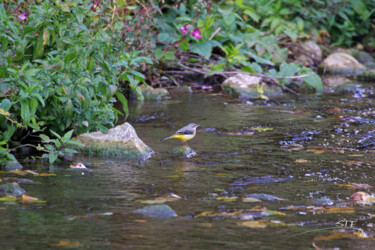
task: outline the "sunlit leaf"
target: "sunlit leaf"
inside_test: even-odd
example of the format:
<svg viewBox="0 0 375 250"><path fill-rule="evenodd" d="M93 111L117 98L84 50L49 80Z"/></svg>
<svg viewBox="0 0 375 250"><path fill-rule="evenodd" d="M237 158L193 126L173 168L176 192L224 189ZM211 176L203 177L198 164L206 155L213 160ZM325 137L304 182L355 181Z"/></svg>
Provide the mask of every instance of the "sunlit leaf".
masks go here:
<svg viewBox="0 0 375 250"><path fill-rule="evenodd" d="M21 201L24 203L46 203L46 201L40 200L37 198L36 198L23 194L21 197Z"/></svg>
<svg viewBox="0 0 375 250"><path fill-rule="evenodd" d="M64 246L67 247L80 246L81 244L80 242L76 241L64 241L62 240L56 243L50 243L49 245L51 246L64 247Z"/></svg>
<svg viewBox="0 0 375 250"><path fill-rule="evenodd" d="M334 213L340 213L351 214L355 212L355 208L353 207L346 206L344 207L326 207L325 210L326 212L331 214Z"/></svg>
<svg viewBox="0 0 375 250"><path fill-rule="evenodd" d="M217 197L216 200L228 202L232 202L237 201L238 197Z"/></svg>

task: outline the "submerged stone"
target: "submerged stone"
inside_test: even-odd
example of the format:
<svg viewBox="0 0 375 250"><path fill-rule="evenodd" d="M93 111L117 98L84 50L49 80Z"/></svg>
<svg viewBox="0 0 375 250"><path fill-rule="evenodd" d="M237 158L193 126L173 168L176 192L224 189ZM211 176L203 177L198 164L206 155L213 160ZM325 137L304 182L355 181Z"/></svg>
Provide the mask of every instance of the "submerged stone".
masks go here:
<svg viewBox="0 0 375 250"><path fill-rule="evenodd" d="M252 193L247 195L246 194L245 199L252 198L258 199L264 201L273 201L277 200L278 201L284 200L286 199L281 198L271 195L263 193Z"/></svg>
<svg viewBox="0 0 375 250"><path fill-rule="evenodd" d="M6 162L4 166L5 166L5 170L7 171L12 170L22 170L23 168L23 166L17 161L8 161L10 162Z"/></svg>
<svg viewBox="0 0 375 250"><path fill-rule="evenodd" d="M330 198L324 197L325 198L321 198L316 200L311 203L313 205L318 206L322 206L333 205L334 203Z"/></svg>
<svg viewBox="0 0 375 250"><path fill-rule="evenodd" d="M153 205L147 206L143 208L135 210L132 212L141 214L145 216L157 218L163 218L176 217L177 215L175 211L169 206L164 204L160 205Z"/></svg>
<svg viewBox="0 0 375 250"><path fill-rule="evenodd" d="M142 84L139 88L142 93L142 95L137 95L139 94L135 91L134 90L131 94L131 98L139 100L159 100L167 98L170 96L168 90L164 88L154 88L148 85L147 86L143 85Z"/></svg>
<svg viewBox="0 0 375 250"><path fill-rule="evenodd" d="M13 183L9 183L0 185L0 193L2 193L8 195L16 196L20 196L25 193L25 190L20 187L18 183L12 182Z"/></svg>
<svg viewBox="0 0 375 250"><path fill-rule="evenodd" d="M196 153L194 150L189 147L185 146L180 146L182 147L176 147L169 151L168 153L174 156L183 156L188 158L192 157L197 154Z"/></svg>
<svg viewBox="0 0 375 250"><path fill-rule="evenodd" d="M125 123L109 130L107 134L100 132L87 133L80 135L72 140L85 144L83 147L78 146L77 149L90 154L94 154L102 156L114 156L123 158L127 160L142 160L150 158L154 151L148 146L138 137L134 128L128 123Z"/></svg>
<svg viewBox="0 0 375 250"><path fill-rule="evenodd" d="M240 186L252 184L260 184L275 183L284 181L292 178L293 177L281 178L274 178L270 176L255 177L245 176L235 180L231 185L234 186Z"/></svg>
<svg viewBox="0 0 375 250"><path fill-rule="evenodd" d="M257 77L244 74L237 74L237 75L230 77L223 82L222 87L225 92L232 94L239 95L240 98L251 99L255 99L259 97L259 94L257 86L261 81L261 77ZM280 87L274 85L262 84L264 93L262 94L268 97L282 96L283 93Z"/></svg>

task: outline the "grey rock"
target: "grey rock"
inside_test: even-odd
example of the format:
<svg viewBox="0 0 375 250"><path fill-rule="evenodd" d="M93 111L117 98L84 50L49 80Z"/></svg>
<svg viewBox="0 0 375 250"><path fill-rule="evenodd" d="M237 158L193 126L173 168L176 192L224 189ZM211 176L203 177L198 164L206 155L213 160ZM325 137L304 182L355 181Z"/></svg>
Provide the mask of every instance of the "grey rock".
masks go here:
<svg viewBox="0 0 375 250"><path fill-rule="evenodd" d="M3 193L9 195L16 196L20 196L25 193L25 190L20 187L18 183L14 182L10 183L0 185L0 193Z"/></svg>
<svg viewBox="0 0 375 250"><path fill-rule="evenodd" d="M132 212L137 213L142 214L142 215L155 218L163 218L176 217L177 215L175 211L169 206L164 204L160 204L162 205L153 205L147 206L143 208L135 210Z"/></svg>
<svg viewBox="0 0 375 250"><path fill-rule="evenodd" d="M319 66L320 70L326 73L343 74L357 74L362 72L366 69L365 66L360 63L352 56L348 54L339 52L338 53L334 53L328 56Z"/></svg>
<svg viewBox="0 0 375 250"><path fill-rule="evenodd" d="M238 74L228 78L223 82L222 87L224 91L230 94L234 94L239 95L240 98L251 99L258 98L259 94L257 89L257 85L261 82L261 77L252 76L245 74ZM284 95L280 87L272 85L263 84L264 95L268 97L274 97Z"/></svg>
<svg viewBox="0 0 375 250"><path fill-rule="evenodd" d="M23 166L17 161L8 161L10 162L6 162L5 165L5 169L6 171L13 170L22 170L23 168Z"/></svg>
<svg viewBox="0 0 375 250"><path fill-rule="evenodd" d="M80 142L85 145L81 147L76 148L82 152L86 152L104 156L114 156L123 158L129 160L144 159L148 159L154 152L151 148L144 143L137 135L135 130L129 123L125 123L108 130L107 134L100 132L95 132L82 134L72 140Z"/></svg>

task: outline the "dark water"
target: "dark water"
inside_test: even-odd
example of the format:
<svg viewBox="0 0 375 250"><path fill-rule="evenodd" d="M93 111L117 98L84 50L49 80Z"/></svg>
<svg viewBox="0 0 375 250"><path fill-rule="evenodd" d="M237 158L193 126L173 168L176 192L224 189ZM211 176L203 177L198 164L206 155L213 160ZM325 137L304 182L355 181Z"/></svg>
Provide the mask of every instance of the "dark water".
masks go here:
<svg viewBox="0 0 375 250"><path fill-rule="evenodd" d="M163 101L131 105L131 116L128 120L135 128L140 138L157 153L149 160L140 166L117 159L107 159L76 155L75 159L87 163L94 172L85 175L67 171L69 161L50 167L38 163L24 164L26 168L56 174L56 176L28 176L19 177L32 179L35 184L21 184L28 195L44 200L45 204L26 204L19 202L0 202L0 238L2 249L86 248L101 249L229 249L312 249L313 242L321 248L338 247L345 249L373 249L374 206L353 204L347 200L354 192L361 191L371 193L372 189L351 190L341 184L357 183L374 185L373 121L375 117L374 99L327 95L311 95L298 98L292 97L274 102L257 102L253 104L225 97L206 94L193 94L186 97ZM173 140L158 142L189 122L200 124L196 138L188 143L198 154L191 158L170 157L166 152L182 143ZM177 217L166 219L151 218L130 212L148 205L144 203L170 192L180 195L181 199L165 202L177 213ZM242 198L251 193L265 193L285 199L280 201L244 202ZM271 215L251 220L245 213L253 215L256 208L274 211ZM339 229L335 224L344 219L356 222L354 228ZM320 198L328 199L331 203L320 210L311 203ZM284 210L289 206L301 206L313 206L300 211ZM368 238L361 238L356 232L362 229ZM330 212L327 207L342 207Z"/></svg>

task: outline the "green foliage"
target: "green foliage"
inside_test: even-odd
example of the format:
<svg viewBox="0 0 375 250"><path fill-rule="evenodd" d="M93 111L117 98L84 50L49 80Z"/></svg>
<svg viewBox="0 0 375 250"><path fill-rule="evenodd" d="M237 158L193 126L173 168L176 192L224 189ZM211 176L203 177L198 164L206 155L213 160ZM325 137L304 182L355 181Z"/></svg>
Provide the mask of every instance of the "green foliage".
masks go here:
<svg viewBox="0 0 375 250"><path fill-rule="evenodd" d="M71 2L47 1L39 3L30 3L24 11L28 13L27 20L21 20L13 11L17 6L10 5L0 7L0 111L0 150L0 156L12 158L9 152L9 142L16 141L27 132L39 135L44 132L48 136L62 134L73 127L76 134L96 130L107 131L121 112L112 107L116 96L123 105L123 111L128 114L127 102L125 98L119 91L119 79L128 82L131 88L136 88L138 83L144 82L145 76L137 70L143 64L152 64L149 58L140 56L139 51L126 52L122 35L118 31L119 27L116 22L122 23L126 17L113 15L114 8L108 3L102 3L95 11L91 9L92 2L85 0ZM49 153L50 161L55 159L65 151L61 151L55 141L51 141L56 148Z"/></svg>
<svg viewBox="0 0 375 250"><path fill-rule="evenodd" d="M67 153L77 153L77 151L66 146L73 145L83 146L82 145L82 144L78 142L72 141L70 140L73 134L73 130L71 130L64 134L64 136L61 136L55 132L51 130L49 131L58 139L51 139L47 135L43 134L39 135L44 145L42 146L39 144L37 148L38 150L46 152L41 156L44 158L48 159L49 163L51 164L57 160L59 156L64 156L66 152Z"/></svg>

